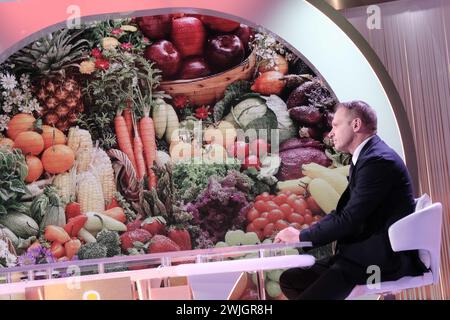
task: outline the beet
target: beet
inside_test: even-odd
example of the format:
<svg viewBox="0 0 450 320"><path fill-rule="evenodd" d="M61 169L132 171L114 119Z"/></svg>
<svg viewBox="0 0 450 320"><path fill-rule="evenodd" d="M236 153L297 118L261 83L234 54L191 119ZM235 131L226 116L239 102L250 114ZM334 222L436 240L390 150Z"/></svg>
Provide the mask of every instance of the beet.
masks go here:
<svg viewBox="0 0 450 320"><path fill-rule="evenodd" d="M309 138L290 138L281 143L279 149L280 152L289 150L290 149L304 148L308 147L323 150L323 146L322 145L319 141Z"/></svg>
<svg viewBox="0 0 450 320"><path fill-rule="evenodd" d="M308 102L308 98L307 94L313 90L318 88L322 86L321 85L320 82L316 81L309 81L304 83L291 92L289 96L287 101L287 105L288 109L307 104Z"/></svg>
<svg viewBox="0 0 450 320"><path fill-rule="evenodd" d="M323 166L327 167L331 165L331 160L326 156L325 152L319 149L311 147L302 147L298 148L290 149L280 152L281 164L279 170L277 174L277 178L281 181L296 179L303 177L301 168L303 164L307 164L313 162Z"/></svg>
<svg viewBox="0 0 450 320"><path fill-rule="evenodd" d="M322 118L322 114L319 110L319 109L313 106L299 106L289 109L289 114L292 119L304 125L311 126L315 125L322 121L323 117Z"/></svg>

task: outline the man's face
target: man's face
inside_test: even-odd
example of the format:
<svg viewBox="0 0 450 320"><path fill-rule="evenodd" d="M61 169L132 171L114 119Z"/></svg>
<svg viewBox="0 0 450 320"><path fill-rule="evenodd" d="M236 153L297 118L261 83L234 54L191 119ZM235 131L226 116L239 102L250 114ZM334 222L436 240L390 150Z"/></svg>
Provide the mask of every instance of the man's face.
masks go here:
<svg viewBox="0 0 450 320"><path fill-rule="evenodd" d="M332 123L332 129L329 135L333 142L335 147L338 151L347 153L349 152L349 148L355 136L354 128L353 124L353 120L347 110L341 107L336 110Z"/></svg>

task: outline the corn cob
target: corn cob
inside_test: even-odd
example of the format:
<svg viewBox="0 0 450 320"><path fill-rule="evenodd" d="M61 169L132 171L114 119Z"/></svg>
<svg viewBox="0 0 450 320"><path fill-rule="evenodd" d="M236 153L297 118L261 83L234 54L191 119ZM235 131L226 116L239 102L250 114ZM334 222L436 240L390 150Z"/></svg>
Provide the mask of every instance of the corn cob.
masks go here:
<svg viewBox="0 0 450 320"><path fill-rule="evenodd" d="M103 213L105 208L105 201L103 195L102 188L98 177L89 171L88 171L78 175L78 192L77 196L79 205L80 203L82 213L91 212Z"/></svg>
<svg viewBox="0 0 450 320"><path fill-rule="evenodd" d="M80 173L88 170L92 159L92 148L90 148L86 146L87 147L80 147L76 154L76 163L78 173Z"/></svg>
<svg viewBox="0 0 450 320"><path fill-rule="evenodd" d="M88 130L80 129L77 127L73 127L69 129L67 145L76 153L80 148L87 147L92 149L93 145L92 139L90 134Z"/></svg>
<svg viewBox="0 0 450 320"><path fill-rule="evenodd" d="M105 151L100 148L96 147L93 152L92 157L92 167L95 171L98 176L102 186L103 195L105 200L105 204L108 205L111 201L116 191L115 177L114 172L111 161L109 157Z"/></svg>
<svg viewBox="0 0 450 320"><path fill-rule="evenodd" d="M70 171L65 173L59 174L54 178L53 183L57 189L58 194L61 198L64 204L66 204L74 200L76 187L75 171L73 169Z"/></svg>

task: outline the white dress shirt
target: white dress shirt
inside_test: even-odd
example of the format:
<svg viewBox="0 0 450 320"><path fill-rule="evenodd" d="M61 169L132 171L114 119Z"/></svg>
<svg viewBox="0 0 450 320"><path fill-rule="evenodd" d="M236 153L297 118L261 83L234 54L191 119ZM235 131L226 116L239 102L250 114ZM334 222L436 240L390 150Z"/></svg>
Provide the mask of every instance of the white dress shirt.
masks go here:
<svg viewBox="0 0 450 320"><path fill-rule="evenodd" d="M366 144L373 136L374 135L372 135L359 144L358 146L355 150L352 156L352 159L353 165L356 165L356 163L360 154L361 151Z"/></svg>

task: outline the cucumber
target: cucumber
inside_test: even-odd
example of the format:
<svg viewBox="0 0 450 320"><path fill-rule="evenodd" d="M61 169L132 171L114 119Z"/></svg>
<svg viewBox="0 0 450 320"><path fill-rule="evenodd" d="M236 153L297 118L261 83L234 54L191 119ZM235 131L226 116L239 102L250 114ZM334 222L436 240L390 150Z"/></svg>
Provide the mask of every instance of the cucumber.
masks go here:
<svg viewBox="0 0 450 320"><path fill-rule="evenodd" d="M32 236L37 236L39 231L39 227L35 220L28 216L22 213L12 212L0 217L0 224L1 224L9 229L17 236L21 238L26 239Z"/></svg>

